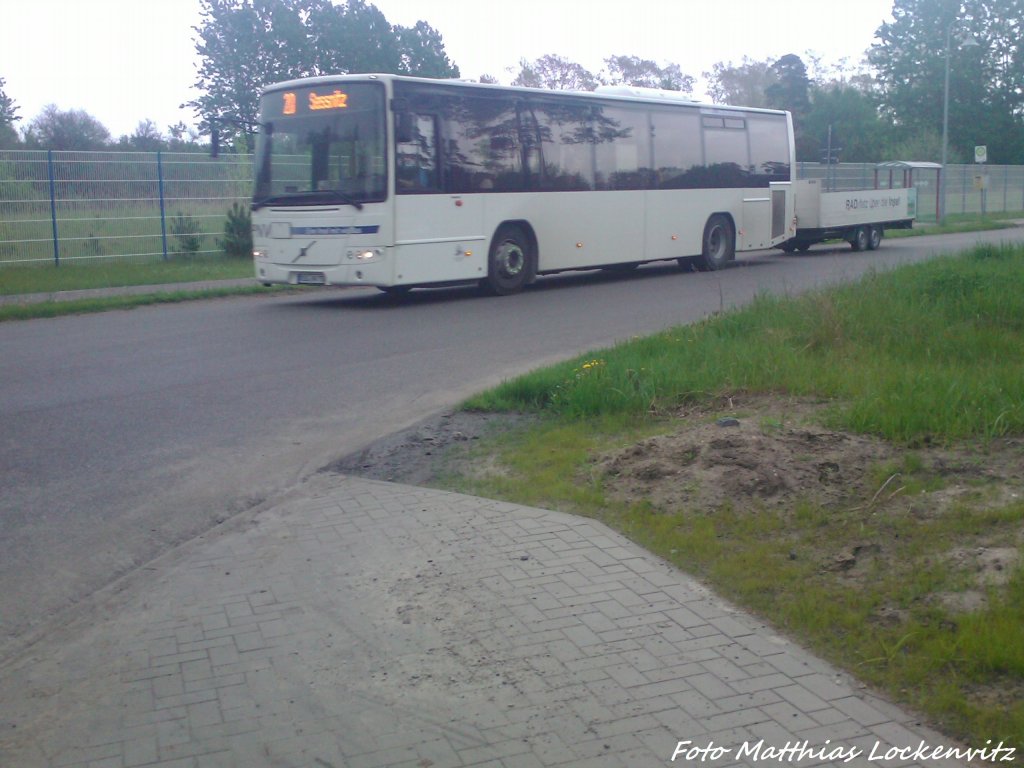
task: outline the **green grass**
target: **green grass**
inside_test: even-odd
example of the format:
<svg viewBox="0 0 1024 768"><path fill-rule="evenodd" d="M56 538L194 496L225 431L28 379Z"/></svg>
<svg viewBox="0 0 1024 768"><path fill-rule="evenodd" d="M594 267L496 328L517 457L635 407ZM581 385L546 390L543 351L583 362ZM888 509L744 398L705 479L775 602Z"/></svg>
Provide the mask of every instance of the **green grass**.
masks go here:
<svg viewBox="0 0 1024 768"><path fill-rule="evenodd" d="M446 487L596 517L708 583L869 683L927 714L948 733L980 747L989 738L1024 747L1024 569L1018 569L1005 587L989 587L983 607L961 613L944 606L935 596L969 589L970 575L948 564L951 549L1019 542L1024 523L1024 502L993 503L982 487L939 516L921 512L912 502L946 483L921 457L930 446L955 446L967 440L982 457L993 439L1024 433L1024 247L984 246L958 258L949 257L868 276L857 283L790 299L761 296L749 307L625 343L519 377L467 401L465 408L537 412L539 425L506 433L475 449L495 453L503 474L445 478ZM833 428L876 435L902 447L901 459L874 467L862 496L837 510L804 500L786 508L659 509L647 500L630 503L611 497L593 466L594 457L652 434L670 432L678 409L731 394L758 392L810 397L830 403L822 416ZM857 583L827 567L832 557L864 544L885 548L886 556L857 574ZM760 415L762 433L780 429L787 415ZM901 489L895 502L886 481L896 474Z"/></svg>
<svg viewBox="0 0 1024 768"><path fill-rule="evenodd" d="M896 238L918 236L961 233L1009 228L1016 226L1012 219L1024 219L1024 212L995 212L983 216L979 214L948 214L942 226L935 222L928 222L916 221L912 230L887 230L885 236Z"/></svg>
<svg viewBox="0 0 1024 768"><path fill-rule="evenodd" d="M839 402L830 416L831 424L896 440L955 439L974 435L993 436L1024 431L1024 293L1018 289L1024 279L1024 251L1020 247L985 246L963 259L946 258L888 273L873 273L855 284L791 299L762 295L745 309L620 345L509 381L467 402L467 407L486 410L543 410L567 418L589 418L602 414L664 414L713 394L732 391L771 391L831 398Z"/></svg>
<svg viewBox="0 0 1024 768"><path fill-rule="evenodd" d="M141 263L128 260L109 260L80 263L67 263L57 266L51 263L36 265L0 266L0 295L13 295L31 293L46 293L83 289L144 285L155 285L183 282L244 278L253 276L252 259L202 255L189 257L178 257L166 260L151 260Z"/></svg>
<svg viewBox="0 0 1024 768"><path fill-rule="evenodd" d="M73 314L89 314L156 304L170 304L198 300L235 296L258 295L285 290L296 290L288 287L267 288L256 284L249 286L240 286L194 290L184 290L61 301L52 301L33 303L0 305L0 322L18 320L49 318Z"/></svg>
<svg viewBox="0 0 1024 768"><path fill-rule="evenodd" d="M113 261L73 263L60 266L48 265L0 267L0 295L13 295L134 286L157 286L180 283L251 278L253 274L252 259L197 255L145 262ZM46 318L70 314L93 313L160 303L172 303L236 295L260 294L279 289L267 289L254 282L250 285L214 287L200 289L168 290L135 294L53 301L0 304L0 321Z"/></svg>

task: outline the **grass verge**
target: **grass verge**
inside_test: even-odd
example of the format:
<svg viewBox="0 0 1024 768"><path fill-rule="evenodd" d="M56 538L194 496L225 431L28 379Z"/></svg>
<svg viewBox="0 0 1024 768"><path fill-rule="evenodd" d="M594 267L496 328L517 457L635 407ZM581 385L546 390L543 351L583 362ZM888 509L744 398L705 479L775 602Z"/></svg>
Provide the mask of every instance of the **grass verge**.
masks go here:
<svg viewBox="0 0 1024 768"><path fill-rule="evenodd" d="M951 214L946 217L946 221L942 224L931 222L915 222L913 229L905 230L886 230L886 237L900 238L905 237L971 232L1010 228L1017 226L1012 220L1024 218L1024 212L997 212L983 216L979 214Z"/></svg>
<svg viewBox="0 0 1024 768"><path fill-rule="evenodd" d="M165 261L138 262L109 260L101 262L30 265L0 266L0 294L7 295L143 285L154 285L183 282L244 278L253 276L252 259L217 256L195 256L191 257L178 257Z"/></svg>
<svg viewBox="0 0 1024 768"><path fill-rule="evenodd" d="M143 286L162 286L171 284L252 278L252 260L220 256L175 257L169 261L72 263L60 266L46 265L0 267L0 295L15 296L36 293L55 293L66 291ZM270 290L254 283L252 285L213 287L198 289L168 290L56 301L12 302L0 305L0 321L56 317L71 314L94 313L154 304L182 302L201 299L266 293Z"/></svg>
<svg viewBox="0 0 1024 768"><path fill-rule="evenodd" d="M276 290L292 290L288 288L275 289L253 284L249 286L233 286L229 287L147 293L63 301L51 301L20 304L12 304L0 305L0 322L56 317L73 314L86 314L158 304L170 304L196 300L270 293Z"/></svg>
<svg viewBox="0 0 1024 768"><path fill-rule="evenodd" d="M927 714L948 733L978 747L990 739L1024 747L1024 571L1017 557L997 581L978 581L976 553L996 548L1018 554L1024 541L1024 499L1019 468L1024 462L1024 292L1024 248L981 247L959 258L942 258L794 299L762 297L744 309L624 344L518 378L467 401L466 409L539 412L540 425L502 435L474 448L489 460L475 462L500 471L454 473L439 481L444 487L596 517L691 573L872 685ZM611 475L600 470L599 457L679 428L683 413L695 410L714 420L725 397L739 393L773 393L780 403L805 397L823 403L815 417L838 433L868 435L897 458L871 467L863 483L849 486L839 504L823 504L811 496L780 506L743 498L711 508L617 494ZM776 433L789 418L784 411L758 415L763 433ZM1006 470L997 483L992 475L998 459Z"/></svg>

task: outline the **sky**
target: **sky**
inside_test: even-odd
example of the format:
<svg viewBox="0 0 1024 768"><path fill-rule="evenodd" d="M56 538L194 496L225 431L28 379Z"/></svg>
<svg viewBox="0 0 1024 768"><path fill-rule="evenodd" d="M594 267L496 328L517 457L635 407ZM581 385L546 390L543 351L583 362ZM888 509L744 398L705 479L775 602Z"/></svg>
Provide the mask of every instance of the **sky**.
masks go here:
<svg viewBox="0 0 1024 768"><path fill-rule="evenodd" d="M745 55L754 60L776 59L788 53L814 52L826 62L858 62L873 42L874 31L891 17L892 0L627 0L615 3L604 0L371 0L392 24L410 26L423 19L442 34L448 55L467 79L488 73L509 84L521 59L533 60L552 52L579 63L596 74L602 69L605 57L631 54L663 65L674 62L699 81L694 96L704 98L701 75L719 62L740 63ZM0 77L7 81L3 89L19 108L21 128L52 103L62 110L83 109L104 124L114 137L132 133L141 120L151 119L162 132L179 121L194 125L194 114L178 106L196 96L195 26L200 23L199 0L0 0Z"/></svg>

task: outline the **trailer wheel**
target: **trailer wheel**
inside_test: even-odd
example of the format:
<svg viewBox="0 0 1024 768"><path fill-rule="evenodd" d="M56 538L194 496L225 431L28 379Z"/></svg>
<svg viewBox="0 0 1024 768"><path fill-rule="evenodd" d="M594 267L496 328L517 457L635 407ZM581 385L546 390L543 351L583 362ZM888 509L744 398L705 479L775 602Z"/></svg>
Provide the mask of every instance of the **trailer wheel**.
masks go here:
<svg viewBox="0 0 1024 768"><path fill-rule="evenodd" d="M519 292L531 281L536 269L531 240L520 227L513 225L502 225L497 231L492 241L489 253L487 277L481 281L481 285L487 292L497 295L507 295Z"/></svg>
<svg viewBox="0 0 1024 768"><path fill-rule="evenodd" d="M852 250L857 251L862 251L868 249L869 241L868 227L861 226L856 228L850 240L849 240Z"/></svg>
<svg viewBox="0 0 1024 768"><path fill-rule="evenodd" d="M696 264L698 271L714 271L723 268L735 255L735 237L731 222L727 216L716 214L710 217L705 227L702 243L702 253Z"/></svg>
<svg viewBox="0 0 1024 768"><path fill-rule="evenodd" d="M869 228L867 249L872 251L877 250L880 245L883 235L883 230L882 226L873 226Z"/></svg>

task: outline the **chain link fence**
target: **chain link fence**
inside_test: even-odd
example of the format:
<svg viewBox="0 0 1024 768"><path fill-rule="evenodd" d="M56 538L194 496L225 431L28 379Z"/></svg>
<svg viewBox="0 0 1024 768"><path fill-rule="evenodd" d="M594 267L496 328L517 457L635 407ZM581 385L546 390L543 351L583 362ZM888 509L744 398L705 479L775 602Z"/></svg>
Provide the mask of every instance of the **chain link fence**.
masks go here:
<svg viewBox="0 0 1024 768"><path fill-rule="evenodd" d="M154 152L65 152L41 150L0 150L0 266L27 263L93 261L107 259L157 260L186 255L219 253L226 215L235 202L247 205L251 191L252 159L251 155L224 155L215 159L199 153ZM949 165L945 172L946 214L1010 211L1024 211L1024 166ZM826 189L841 191L874 188L876 165L847 163L830 166L801 162L796 170L799 178L821 178ZM938 180L936 171L915 173L920 220L936 220ZM882 186L888 186L888 172L879 179Z"/></svg>
<svg viewBox="0 0 1024 768"><path fill-rule="evenodd" d="M215 159L199 153L153 152L84 152L33 150L0 150L0 265L46 262L60 263L130 258L137 260L169 259L182 255L220 253L225 219L234 202L247 203L251 192L251 155L225 155Z"/></svg>
<svg viewBox="0 0 1024 768"><path fill-rule="evenodd" d="M947 165L943 175L945 191L946 215L1024 211L1024 166L952 165ZM874 188L876 163L847 163L829 166L816 163L798 163L797 176L802 179L822 179L824 189L832 191L849 191ZM929 169L919 169L914 171L913 184L918 189L918 221L936 222L938 207L938 171ZM878 174L879 187L889 187L889 169L879 169ZM894 186L900 186L902 182L901 171L896 171L893 176Z"/></svg>

